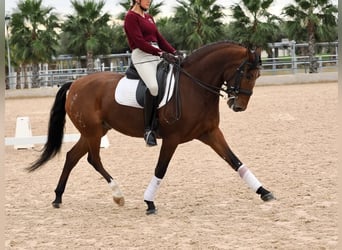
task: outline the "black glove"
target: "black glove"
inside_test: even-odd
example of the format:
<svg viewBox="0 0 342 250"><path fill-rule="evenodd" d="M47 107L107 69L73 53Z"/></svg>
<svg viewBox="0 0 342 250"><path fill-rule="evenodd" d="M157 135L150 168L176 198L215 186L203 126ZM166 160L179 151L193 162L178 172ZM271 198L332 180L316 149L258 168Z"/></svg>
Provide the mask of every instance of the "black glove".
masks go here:
<svg viewBox="0 0 342 250"><path fill-rule="evenodd" d="M176 63L178 61L177 57L176 57L172 54L171 53L163 52L160 57L167 61L167 62L172 63Z"/></svg>

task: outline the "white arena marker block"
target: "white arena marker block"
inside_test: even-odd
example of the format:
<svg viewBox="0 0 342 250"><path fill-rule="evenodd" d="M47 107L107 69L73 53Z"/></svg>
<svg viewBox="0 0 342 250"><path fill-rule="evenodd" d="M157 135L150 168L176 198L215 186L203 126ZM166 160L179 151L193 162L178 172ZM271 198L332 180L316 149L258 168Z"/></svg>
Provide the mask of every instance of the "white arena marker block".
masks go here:
<svg viewBox="0 0 342 250"><path fill-rule="evenodd" d="M104 135L101 139L100 149L101 148L108 148L109 146L109 141L107 135Z"/></svg>
<svg viewBox="0 0 342 250"><path fill-rule="evenodd" d="M23 138L32 137L32 133L31 126L30 122L29 117L17 117L16 124L15 138ZM22 149L33 148L34 146L34 144L33 144L29 142L22 144L18 144L13 147L16 149Z"/></svg>

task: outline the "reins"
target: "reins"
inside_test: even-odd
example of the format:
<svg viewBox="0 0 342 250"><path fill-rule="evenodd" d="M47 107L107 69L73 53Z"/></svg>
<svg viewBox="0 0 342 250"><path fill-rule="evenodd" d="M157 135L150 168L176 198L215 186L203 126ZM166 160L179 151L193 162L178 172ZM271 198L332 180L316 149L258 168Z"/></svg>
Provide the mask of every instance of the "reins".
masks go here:
<svg viewBox="0 0 342 250"><path fill-rule="evenodd" d="M178 71L182 73L188 77L195 83L197 84L211 93L218 95L222 97L225 96L220 93L222 91L228 94L232 94L236 95L238 94L242 94L250 96L252 95L252 91L240 88L241 86L241 81L243 77L244 73L244 69L245 65L249 65L253 66L250 69L256 68L258 66L254 64L256 63L251 63L246 60L245 59L237 69L235 74L231 76L228 80L224 81L220 87L217 87L202 81L196 78L188 72L183 69L184 68L180 67L180 63L173 64L177 67ZM230 83L235 77L235 81L234 84L229 84Z"/></svg>
<svg viewBox="0 0 342 250"><path fill-rule="evenodd" d="M159 58L158 60L154 59L153 60L149 60L140 62L134 63L134 65L143 64L156 61L159 61Z"/></svg>
<svg viewBox="0 0 342 250"><path fill-rule="evenodd" d="M221 95L220 93L221 89L223 91L225 91L224 88L214 86L200 80L196 78L182 68L179 64L175 64L178 69L178 71L182 73L191 79L193 82L198 84L198 85L212 93L223 97L222 93Z"/></svg>

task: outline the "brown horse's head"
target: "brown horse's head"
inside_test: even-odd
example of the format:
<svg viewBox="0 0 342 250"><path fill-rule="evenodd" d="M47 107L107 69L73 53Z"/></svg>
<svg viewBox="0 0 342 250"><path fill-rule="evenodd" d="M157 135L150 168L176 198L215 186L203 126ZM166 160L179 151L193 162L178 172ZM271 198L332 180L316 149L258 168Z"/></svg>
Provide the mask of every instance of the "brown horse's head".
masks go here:
<svg viewBox="0 0 342 250"><path fill-rule="evenodd" d="M225 82L227 88L228 98L227 104L233 111L238 112L246 110L251 95L252 95L256 80L260 76L261 58L261 49L256 49L254 52L248 49L247 54L247 58L241 64L237 69L235 74L230 79Z"/></svg>
<svg viewBox="0 0 342 250"><path fill-rule="evenodd" d="M203 46L184 59L182 63L182 68L181 72L187 76L191 81L197 84L207 91L208 91L219 96L224 91L228 96L227 104L233 111L237 112L246 110L251 95L252 95L256 80L260 76L261 60L261 49L252 50L234 42L226 41L222 41Z"/></svg>

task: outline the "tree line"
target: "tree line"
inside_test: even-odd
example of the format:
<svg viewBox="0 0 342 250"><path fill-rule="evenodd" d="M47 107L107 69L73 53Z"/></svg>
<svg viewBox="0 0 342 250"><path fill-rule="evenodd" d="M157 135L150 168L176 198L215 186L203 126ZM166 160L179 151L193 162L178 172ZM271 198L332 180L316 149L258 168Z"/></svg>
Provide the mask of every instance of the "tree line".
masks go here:
<svg viewBox="0 0 342 250"><path fill-rule="evenodd" d="M155 18L159 30L172 45L179 50L187 51L188 53L208 43L224 40L232 40L250 47L261 47L271 56L271 52L267 44L279 41L283 38L308 43L308 48L306 52L310 60L310 72L316 72L314 66L315 42L328 42L337 40L337 18L338 8L329 0L297 0L283 8L281 16L277 16L270 12L270 8L274 0L243 0L228 7L217 4L217 0L176 0L177 4L171 17L159 17L164 1L153 1L149 11ZM43 6L42 0L20 0L15 11L11 15L9 19L8 28L12 66L18 74L30 65L32 69L32 87L39 87L39 63L49 63L55 56L63 54L70 54L76 57L87 56L83 66L91 73L94 68L94 56L118 53L124 53L129 50L123 28L123 20L126 12L130 6L130 0L121 0L120 5L125 10L115 17L108 13L104 13L105 0L70 0L73 12L60 21L53 8ZM228 8L232 16L227 17L224 13ZM224 18L229 18L229 23L224 22Z"/></svg>

